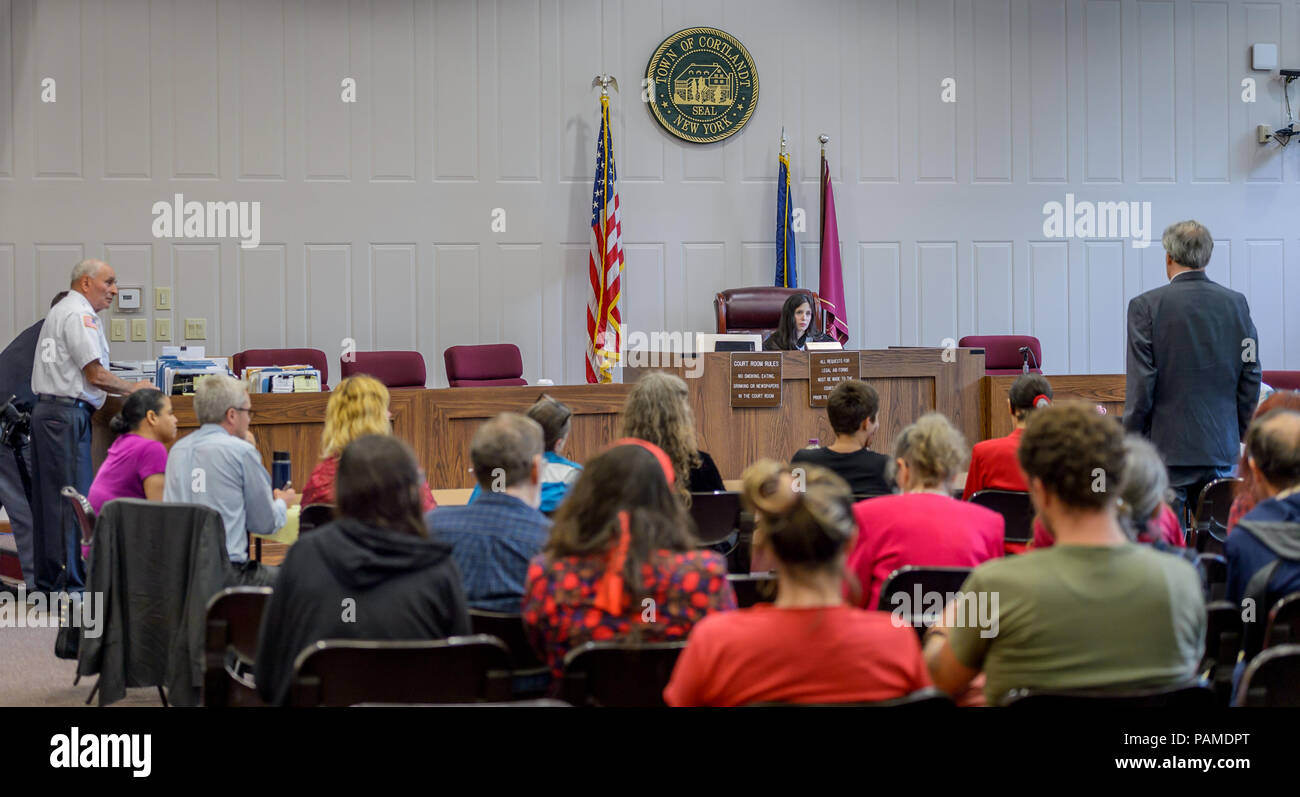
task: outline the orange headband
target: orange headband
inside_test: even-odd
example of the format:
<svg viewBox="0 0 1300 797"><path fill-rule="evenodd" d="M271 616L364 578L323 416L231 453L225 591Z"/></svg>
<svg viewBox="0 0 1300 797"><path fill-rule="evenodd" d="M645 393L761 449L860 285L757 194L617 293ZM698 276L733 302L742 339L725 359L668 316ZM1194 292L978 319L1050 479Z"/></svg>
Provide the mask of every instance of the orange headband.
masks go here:
<svg viewBox="0 0 1300 797"><path fill-rule="evenodd" d="M670 457L658 446L641 438L626 437L615 441L611 446L632 445L639 446L645 449L655 456L663 471L668 484L671 488L675 482L675 473Z"/></svg>

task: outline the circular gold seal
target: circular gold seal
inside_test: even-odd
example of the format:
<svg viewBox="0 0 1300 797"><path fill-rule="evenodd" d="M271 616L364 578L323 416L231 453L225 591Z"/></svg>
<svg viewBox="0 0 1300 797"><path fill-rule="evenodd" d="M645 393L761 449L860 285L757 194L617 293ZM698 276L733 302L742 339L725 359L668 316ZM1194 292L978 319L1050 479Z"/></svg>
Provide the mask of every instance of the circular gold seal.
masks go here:
<svg viewBox="0 0 1300 797"><path fill-rule="evenodd" d="M695 143L709 143L724 139L740 130L753 114L759 94L758 76L749 52L735 37L715 28L699 27L682 30L665 39L652 56L647 67L647 89L645 97L655 118L674 136Z"/></svg>

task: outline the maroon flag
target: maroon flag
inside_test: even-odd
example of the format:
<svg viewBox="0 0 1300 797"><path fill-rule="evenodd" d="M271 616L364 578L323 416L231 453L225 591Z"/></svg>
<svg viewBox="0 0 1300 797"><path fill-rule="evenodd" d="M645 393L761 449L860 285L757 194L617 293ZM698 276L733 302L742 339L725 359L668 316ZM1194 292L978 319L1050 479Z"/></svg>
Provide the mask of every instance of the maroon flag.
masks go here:
<svg viewBox="0 0 1300 797"><path fill-rule="evenodd" d="M819 293L825 320L824 331L842 344L846 343L849 337L844 296L838 233L833 193L828 163L823 150L821 166L822 210L820 241L820 262Z"/></svg>

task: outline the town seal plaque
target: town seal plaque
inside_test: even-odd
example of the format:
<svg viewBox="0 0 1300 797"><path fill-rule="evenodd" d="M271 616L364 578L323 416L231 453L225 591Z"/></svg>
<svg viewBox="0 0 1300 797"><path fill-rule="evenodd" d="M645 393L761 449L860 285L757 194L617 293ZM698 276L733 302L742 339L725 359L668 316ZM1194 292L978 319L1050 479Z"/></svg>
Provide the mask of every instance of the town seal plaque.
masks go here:
<svg viewBox="0 0 1300 797"><path fill-rule="evenodd" d="M654 116L665 129L678 138L695 143L710 143L724 139L740 130L753 114L759 95L758 76L749 52L735 37L715 28L697 27L679 31L662 42L649 61L645 97Z"/></svg>

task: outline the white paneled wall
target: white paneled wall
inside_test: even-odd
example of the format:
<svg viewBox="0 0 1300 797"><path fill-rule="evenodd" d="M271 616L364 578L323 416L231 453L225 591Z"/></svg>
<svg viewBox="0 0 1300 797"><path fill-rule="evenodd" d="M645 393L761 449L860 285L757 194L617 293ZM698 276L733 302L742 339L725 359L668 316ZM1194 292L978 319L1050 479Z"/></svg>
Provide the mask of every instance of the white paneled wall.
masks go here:
<svg viewBox="0 0 1300 797"><path fill-rule="evenodd" d="M782 125L791 141L795 200L811 226L799 239L802 282L817 287L818 133L828 133L853 345L932 345L967 334L1030 333L1042 339L1048 373L1121 372L1127 299L1165 281L1158 233L1170 222L1195 216L1217 236L1210 276L1247 294L1259 329L1264 368L1300 367L1300 237L1293 218L1300 201L1300 150L1254 144L1254 126L1283 124L1281 84L1248 68L1251 42L1278 42L1282 65L1300 67L1300 1L1082 0L369 0L0 0L0 229L0 338L31 324L82 256L107 257L125 285L173 287L173 310L142 313L171 318L178 339L186 317L207 319L209 351L227 354L250 347L314 346L336 358L345 337L364 349L420 349L428 360L431 384L445 384L441 351L454 344L512 341L523 351L526 378L579 382L583 374L588 222L598 107L591 76L610 71L623 87L612 103L626 255L624 316L633 331L712 330L712 294L725 287L769 283L773 269L776 149ZM653 49L669 33L695 25L718 26L741 38L755 59L760 81L759 107L744 131L717 145L687 145L663 133L640 103L638 80ZM188 200L261 202L261 246L243 250L233 238L153 238L151 205L180 193ZM1081 202L1151 202L1154 246L1142 250L1121 239L1049 238L1042 207L1069 194ZM152 357L157 343L117 343L115 357ZM1241 80L1257 80L1257 102L1243 103ZM343 79L356 80L356 103L342 102ZM42 80L56 80L56 102L42 102ZM955 79L956 103L940 100L945 78Z"/></svg>

